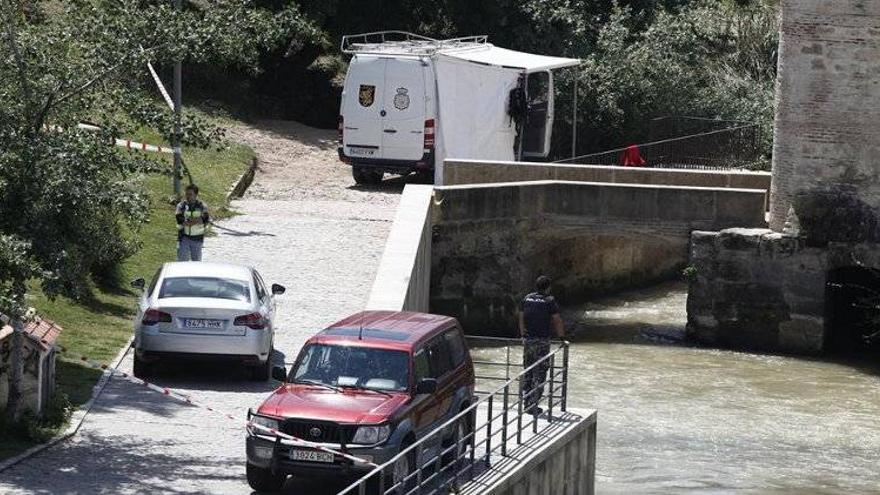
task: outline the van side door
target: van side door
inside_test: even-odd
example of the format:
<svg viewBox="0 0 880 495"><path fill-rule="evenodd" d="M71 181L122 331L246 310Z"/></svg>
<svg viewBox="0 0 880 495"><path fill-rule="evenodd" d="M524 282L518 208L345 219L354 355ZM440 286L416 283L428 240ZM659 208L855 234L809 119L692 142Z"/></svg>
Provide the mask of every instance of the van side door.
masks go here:
<svg viewBox="0 0 880 495"><path fill-rule="evenodd" d="M385 111L382 132L382 157L391 160L420 160L425 153L424 142L424 132L426 116L426 73L429 67L420 59L387 59L385 67L385 89L383 93L382 110Z"/></svg>
<svg viewBox="0 0 880 495"><path fill-rule="evenodd" d="M554 96L553 77L551 71L543 71L528 74L527 91L529 103L529 114L524 127L524 135L522 151L524 157L539 158L546 158L550 151L554 113Z"/></svg>
<svg viewBox="0 0 880 495"><path fill-rule="evenodd" d="M340 113L343 119L343 151L346 156L353 158L381 158L383 110L386 59L377 57L355 56L352 60L348 70L344 86Z"/></svg>

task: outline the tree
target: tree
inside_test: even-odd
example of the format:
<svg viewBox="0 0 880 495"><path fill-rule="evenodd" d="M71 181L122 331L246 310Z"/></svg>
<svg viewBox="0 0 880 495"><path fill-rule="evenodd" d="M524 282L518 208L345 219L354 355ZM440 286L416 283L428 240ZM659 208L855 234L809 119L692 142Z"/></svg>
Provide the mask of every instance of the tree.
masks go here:
<svg viewBox="0 0 880 495"><path fill-rule="evenodd" d="M12 340L20 355L22 321L29 282L36 281L48 297L63 295L79 300L89 295L92 277L108 272L137 249L137 229L146 218L148 204L136 179L145 172L168 171L166 166L143 155L117 152L112 139L146 124L157 128L170 140L173 127L170 113L145 96L146 62L183 60L255 68L260 52L285 43L291 51L318 34L293 6L277 11L260 10L245 0L217 0L175 12L170 3L75 0L63 4L25 0L0 0L0 17L3 23L0 47L0 177L0 312L12 317L16 334ZM181 138L185 145L205 147L221 133L186 114ZM20 413L20 368L10 373L10 400L6 415L16 420ZM99 122L99 133L77 129L80 121Z"/></svg>

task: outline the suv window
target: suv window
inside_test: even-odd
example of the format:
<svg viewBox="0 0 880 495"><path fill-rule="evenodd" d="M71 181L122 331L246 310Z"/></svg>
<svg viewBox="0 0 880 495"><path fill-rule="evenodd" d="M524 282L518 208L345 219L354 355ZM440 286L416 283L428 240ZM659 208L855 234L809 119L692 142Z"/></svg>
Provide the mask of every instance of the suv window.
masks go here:
<svg viewBox="0 0 880 495"><path fill-rule="evenodd" d="M453 368L456 368L462 364L466 357L466 349L461 332L459 328L455 328L444 333L444 338L449 348Z"/></svg>
<svg viewBox="0 0 880 495"><path fill-rule="evenodd" d="M444 375L453 369L452 361L448 344L443 336L438 336L428 343L426 350L431 370L433 377L438 378Z"/></svg>
<svg viewBox="0 0 880 495"><path fill-rule="evenodd" d="M414 365L415 384L425 378L433 378L431 371L427 353L425 349L422 349L415 354L414 359Z"/></svg>

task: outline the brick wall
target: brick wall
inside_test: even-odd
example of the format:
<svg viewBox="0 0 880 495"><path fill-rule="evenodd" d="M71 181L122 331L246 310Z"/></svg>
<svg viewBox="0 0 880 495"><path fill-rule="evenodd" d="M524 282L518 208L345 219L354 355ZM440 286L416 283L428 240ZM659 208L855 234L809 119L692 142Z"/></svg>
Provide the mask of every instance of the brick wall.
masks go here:
<svg viewBox="0 0 880 495"><path fill-rule="evenodd" d="M809 236L821 232L822 240L855 242L880 240L880 112L880 0L782 0L782 29L780 43L770 228L781 231L791 208L796 213Z"/></svg>

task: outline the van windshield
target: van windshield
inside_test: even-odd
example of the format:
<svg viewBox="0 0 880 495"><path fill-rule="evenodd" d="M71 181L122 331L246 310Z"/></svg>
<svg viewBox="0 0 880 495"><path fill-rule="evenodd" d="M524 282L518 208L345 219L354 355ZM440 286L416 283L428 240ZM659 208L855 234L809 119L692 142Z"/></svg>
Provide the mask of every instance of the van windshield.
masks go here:
<svg viewBox="0 0 880 495"><path fill-rule="evenodd" d="M315 382L335 387L349 387L388 391L404 391L408 389L409 377L408 353L402 351L335 345L313 344L308 346L302 351L298 364L291 377L293 382Z"/></svg>

